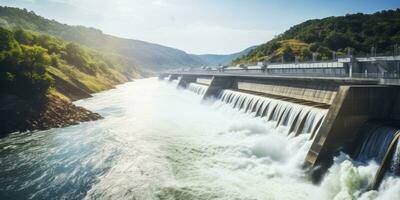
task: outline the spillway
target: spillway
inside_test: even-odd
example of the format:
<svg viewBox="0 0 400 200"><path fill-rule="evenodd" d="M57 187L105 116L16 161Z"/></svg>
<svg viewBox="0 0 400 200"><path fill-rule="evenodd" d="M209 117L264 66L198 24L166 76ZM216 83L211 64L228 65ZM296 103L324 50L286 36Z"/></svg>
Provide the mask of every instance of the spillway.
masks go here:
<svg viewBox="0 0 400 200"><path fill-rule="evenodd" d="M366 124L361 131L362 137L356 142L357 146L353 154L354 159L361 162L367 162L373 160L379 163L382 161L391 143L400 130L400 129L395 127L378 124Z"/></svg>
<svg viewBox="0 0 400 200"><path fill-rule="evenodd" d="M202 96L203 95L204 95L207 89L207 86L200 84L194 83L190 83L187 88L189 90L193 92Z"/></svg>
<svg viewBox="0 0 400 200"><path fill-rule="evenodd" d="M233 108L246 113L252 113L254 116L264 118L268 123L272 123L274 128L284 128L287 135L292 135L296 136L300 134L310 134L310 139L313 139L326 114L327 110L311 106L294 103L281 100L239 91L226 89L224 90L219 90L216 96L218 101L224 102ZM188 83L187 89L201 96L204 96L207 90L208 86L203 84L195 83Z"/></svg>
<svg viewBox="0 0 400 200"><path fill-rule="evenodd" d="M284 101L242 92L230 90L221 90L218 95L219 100L228 104L233 108L244 112L253 113L257 117L265 118L267 122L273 123L275 128L282 127L286 127L287 134L293 134L296 136L300 134L306 133L311 135L310 139L312 139L321 124L323 119L326 114L326 110L304 105Z"/></svg>
<svg viewBox="0 0 400 200"><path fill-rule="evenodd" d="M217 101L221 102L242 113L248 113L255 117L262 118L269 127L283 134L291 136L308 135L309 140L313 141L315 145L309 150L309 155L322 150L318 146L324 143L327 138L319 136L317 141L314 140L325 119L331 105L336 94L334 87L330 90L322 86L315 86L311 88L303 89L296 87L287 86L284 82L271 83L267 82L263 84L249 80L235 80L227 78L208 79L203 77L186 77L183 87L200 95L203 99L212 97ZM352 151L352 156L355 161L366 164L373 160L379 164L380 168L372 171L371 176L375 176L374 181L369 184L371 189L377 189L386 171L398 175L400 159L399 157L400 151L398 148L397 140L398 128L382 126L370 127L367 125L361 130L361 136L356 143L357 149ZM307 157L306 161L313 160L315 164L315 159ZM319 178L313 174L314 179L318 180ZM345 142L348 136L342 137ZM386 163L390 163L388 167Z"/></svg>
<svg viewBox="0 0 400 200"><path fill-rule="evenodd" d="M370 185L370 189L377 189L385 177L386 176L400 176L400 128L395 126L384 123L371 122L364 125L360 132L360 136L358 140L355 144L357 145L353 152L353 157L357 162L361 162L365 165L372 161L377 163L381 166L377 170L373 181Z"/></svg>
<svg viewBox="0 0 400 200"><path fill-rule="evenodd" d="M181 72L170 74L175 77L181 77L177 87L190 89L201 96L202 101L216 105L226 105L236 111L262 120L268 129L290 138L306 138L313 143L307 148L308 152L304 159L304 166L310 169L310 176L314 183L320 182L325 172L338 167L351 163L351 169L361 174L362 168L367 166L367 173L361 176L370 178L364 180L361 187L370 185L369 189L378 190L381 180L384 188L390 178L384 178L386 173L397 174L399 166L399 149L397 129L400 118L400 88L381 85L377 85L377 82L359 79L347 79L273 76L265 75L224 74ZM390 121L397 122L397 126L389 127L383 126L373 131L362 126L373 121L379 121L383 122ZM327 180L336 178L328 176L322 181L325 185ZM333 200L339 197L331 196ZM168 73L160 75L165 77ZM342 157L343 152L346 156Z"/></svg>

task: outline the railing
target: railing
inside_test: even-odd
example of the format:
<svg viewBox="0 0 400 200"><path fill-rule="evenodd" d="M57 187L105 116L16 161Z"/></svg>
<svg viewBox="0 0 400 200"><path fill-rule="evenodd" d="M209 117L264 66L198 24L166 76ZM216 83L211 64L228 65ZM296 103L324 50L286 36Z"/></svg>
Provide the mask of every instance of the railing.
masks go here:
<svg viewBox="0 0 400 200"><path fill-rule="evenodd" d="M303 64L301 63L307 64L320 63L324 63L328 62L329 63L333 62L337 62L341 59L347 59L351 57L348 55L338 55L334 57L336 58L325 59L313 60L293 61L287 61L283 62L279 61L272 61L267 64L269 65L288 64ZM360 54L354 55L352 56L356 59L364 59L368 58L373 60L373 58L388 58L388 60L399 60L400 56L399 52L395 54L393 53L384 53L370 54L366 53L364 54ZM250 62L252 63L247 63L243 65L245 66L254 66L258 65L259 62Z"/></svg>
<svg viewBox="0 0 400 200"><path fill-rule="evenodd" d="M318 73L304 72L300 73L292 72L287 73L283 72L276 73L272 72L268 72L268 70L254 69L242 69L240 70L226 70L222 71L216 70L187 70L189 71L176 70L168 71L167 73L191 74L207 74L214 75L212 74L225 75L235 75L235 76L239 75L247 76L245 75L264 76L282 76L305 77L314 77L345 78L352 78L375 79L400 79L400 73L351 73L351 77L349 73L334 73L336 72L328 73Z"/></svg>
<svg viewBox="0 0 400 200"><path fill-rule="evenodd" d="M225 68L223 67L211 68L209 67L202 69L171 70L166 73L209 74L234 75L239 76L237 75L272 76L287 76L308 77L351 78L376 79L382 79L389 80L400 79L400 56L387 55L384 57L375 57L380 55L375 55L372 57L354 57L363 60L359 62L370 62L376 64L377 60L382 61L387 61L395 65L388 71L379 69L379 67L373 66L380 72L376 73L365 70L367 72L359 73L351 73L353 68L352 65L346 64L346 65L341 62L335 60L325 61L305 62L283 63L269 63L263 66L257 65L249 66L229 67ZM343 58L349 58L347 55ZM339 59L342 57L337 57L335 58ZM365 69L357 69L361 71ZM310 66L303 66L308 64ZM366 60L362 59L369 58Z"/></svg>

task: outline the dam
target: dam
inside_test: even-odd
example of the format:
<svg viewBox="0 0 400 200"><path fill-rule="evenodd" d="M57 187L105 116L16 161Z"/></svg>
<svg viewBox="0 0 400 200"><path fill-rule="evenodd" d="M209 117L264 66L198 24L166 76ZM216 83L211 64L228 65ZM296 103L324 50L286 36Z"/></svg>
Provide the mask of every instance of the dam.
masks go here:
<svg viewBox="0 0 400 200"><path fill-rule="evenodd" d="M283 199L287 200L312 199L324 200L339 199L399 199L400 177L386 175L377 190L367 190L375 176L379 166L377 161L368 161L372 155L378 160L387 160L383 154L388 149L381 144L396 146L391 141L397 129L394 125L377 122L364 127L364 137L358 137L353 150L335 157L332 165L325 173L320 183L311 183L308 169L304 167L305 159L318 135L330 112L329 93L316 102L287 97L279 97L277 91L285 91L283 87L275 91L273 95L262 94L260 88L258 92L233 89L221 79L220 86L228 89L219 90L216 86L214 94L209 86L211 80L206 75L186 84L186 89L176 89L180 80L179 76L171 81L160 81L154 78L136 80L74 103L101 114L104 119L67 127L27 133L11 134L0 141L0 199L183 199L218 199L222 200L241 199ZM388 168L395 170L397 165L387 163ZM203 98L207 92L216 96Z"/></svg>
<svg viewBox="0 0 400 200"><path fill-rule="evenodd" d="M159 78L175 83L178 88L185 88L202 96L203 100L214 99L221 101L242 112L251 113L256 117L260 117L273 124L274 128L283 129L282 133L292 137L307 133L312 144L304 160L304 167L309 169L313 180L317 182L328 168L332 165L334 158L341 152L346 152L354 160L361 163L367 163L373 160L378 163L379 167L373 180L369 185L370 189L376 190L386 173L400 175L400 89L397 71L399 57L391 57L389 58L373 58L343 59L333 63L320 63L270 64L266 66L241 66L220 68L216 70L182 71L173 71L160 74ZM373 70L381 70L386 67L375 67L377 59L384 62L379 66L387 66L396 73L389 74L381 71L377 73ZM300 77L298 71L302 71L302 75ZM306 74L304 70L309 70ZM365 71L365 73L355 73Z"/></svg>

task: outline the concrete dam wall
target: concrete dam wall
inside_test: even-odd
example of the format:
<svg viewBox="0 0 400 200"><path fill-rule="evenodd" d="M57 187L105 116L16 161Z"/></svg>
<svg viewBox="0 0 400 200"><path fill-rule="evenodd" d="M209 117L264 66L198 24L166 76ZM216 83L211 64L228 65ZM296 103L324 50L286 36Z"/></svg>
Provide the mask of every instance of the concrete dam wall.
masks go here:
<svg viewBox="0 0 400 200"><path fill-rule="evenodd" d="M309 134L312 145L305 159L304 164L311 172L316 180L333 163L333 158L341 151L351 155L353 159L362 162L374 159L380 166L374 181L371 185L371 189L376 189L384 173L388 171L400 175L400 146L399 142L400 132L400 87L396 86L380 85L378 81L361 79L325 78L286 77L265 77L233 75L187 74L162 74L160 78L177 82L178 87L186 88L203 96L203 99L215 98L245 112L253 113L257 117L262 117L274 123L276 127L285 126L288 135Z"/></svg>

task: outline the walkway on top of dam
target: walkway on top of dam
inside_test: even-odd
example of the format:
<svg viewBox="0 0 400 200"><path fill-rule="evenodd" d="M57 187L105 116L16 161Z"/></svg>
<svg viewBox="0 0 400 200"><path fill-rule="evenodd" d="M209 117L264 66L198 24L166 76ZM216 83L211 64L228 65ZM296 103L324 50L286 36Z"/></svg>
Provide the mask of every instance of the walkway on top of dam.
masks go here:
<svg viewBox="0 0 400 200"><path fill-rule="evenodd" d="M251 64L239 64L235 66L201 67L197 69L191 68L176 70L172 70L161 73L165 76L170 74L181 75L214 76L248 77L255 78L266 78L283 79L306 80L326 80L335 82L341 84L364 84L387 85L400 85L400 55L385 56L355 57L350 55L346 57L329 60L283 63L273 63L265 61Z"/></svg>
<svg viewBox="0 0 400 200"><path fill-rule="evenodd" d="M192 75L208 77L212 76L229 77L256 78L254 79L272 79L279 80L277 79L285 80L289 79L293 80L297 80L324 81L334 82L340 84L351 84L382 85L400 85L400 79L390 79L390 81L386 79L378 78L351 77L338 77L318 75L282 75L270 74L259 72L229 72L207 71L176 71L174 72L167 72L160 74L166 76L170 75L174 75L178 76L185 75Z"/></svg>

